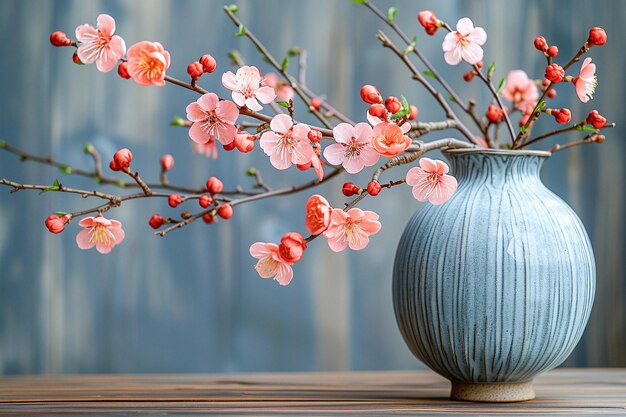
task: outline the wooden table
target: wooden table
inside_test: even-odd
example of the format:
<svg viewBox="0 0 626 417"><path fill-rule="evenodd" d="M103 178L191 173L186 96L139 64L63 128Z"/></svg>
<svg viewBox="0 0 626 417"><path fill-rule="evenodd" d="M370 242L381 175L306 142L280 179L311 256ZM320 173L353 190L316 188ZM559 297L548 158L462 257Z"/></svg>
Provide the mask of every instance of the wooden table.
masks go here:
<svg viewBox="0 0 626 417"><path fill-rule="evenodd" d="M470 415L503 414L564 415L613 415L626 414L626 369L562 369L549 372L538 378L535 385L537 399L528 402L507 404L487 404L451 401L447 398L450 383L430 371L403 371L324 373L141 375L84 375L12 376L0 377L0 414L114 414L118 415L142 413L171 415L195 413L225 415L379 415L435 415L458 414Z"/></svg>

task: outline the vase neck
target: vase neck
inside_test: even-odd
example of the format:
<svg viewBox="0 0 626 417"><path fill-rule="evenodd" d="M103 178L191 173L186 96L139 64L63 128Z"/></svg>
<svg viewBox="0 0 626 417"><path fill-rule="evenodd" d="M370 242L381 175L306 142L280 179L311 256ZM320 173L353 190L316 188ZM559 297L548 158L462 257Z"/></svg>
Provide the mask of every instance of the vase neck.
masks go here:
<svg viewBox="0 0 626 417"><path fill-rule="evenodd" d="M456 177L459 182L474 181L487 182L495 185L504 182L540 182L539 174L543 163L547 156L539 154L487 153L474 152L462 153L463 152L455 153L450 152L445 154L450 162L452 168L451 172Z"/></svg>

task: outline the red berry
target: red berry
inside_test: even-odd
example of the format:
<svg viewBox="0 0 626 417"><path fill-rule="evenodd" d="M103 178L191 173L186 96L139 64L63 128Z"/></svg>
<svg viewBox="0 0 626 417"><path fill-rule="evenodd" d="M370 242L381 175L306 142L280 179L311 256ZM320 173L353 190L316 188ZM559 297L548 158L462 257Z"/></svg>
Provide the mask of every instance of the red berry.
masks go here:
<svg viewBox="0 0 626 417"><path fill-rule="evenodd" d="M385 106L387 110L388 111L393 114L399 112L402 108L402 104L398 98L394 96L390 96L385 99Z"/></svg>
<svg viewBox="0 0 626 417"><path fill-rule="evenodd" d="M605 44L607 40L607 35L603 28L598 27L594 27L589 30L589 36L587 42L589 46L600 46Z"/></svg>
<svg viewBox="0 0 626 417"><path fill-rule="evenodd" d="M193 61L195 62L190 63L187 68L187 73L193 78L197 78L201 76L204 72L203 67L201 63L197 61Z"/></svg>
<svg viewBox="0 0 626 417"><path fill-rule="evenodd" d="M372 104L369 109L368 112L371 116L377 117L384 121L388 120L387 119L387 112L386 107L382 104Z"/></svg>
<svg viewBox="0 0 626 417"><path fill-rule="evenodd" d="M378 104L382 103L382 97L378 90L375 86L369 85L363 85L360 90L360 95L363 101L368 104Z"/></svg>
<svg viewBox="0 0 626 417"><path fill-rule="evenodd" d="M215 220L214 216L210 213L205 213L202 217L203 221L208 224L210 224L214 222Z"/></svg>
<svg viewBox="0 0 626 417"><path fill-rule="evenodd" d="M546 50L547 55L553 58L557 56L558 54L558 47L556 46L551 46Z"/></svg>
<svg viewBox="0 0 626 417"><path fill-rule="evenodd" d="M419 114L419 110L417 106L413 105L411 105L410 108L410 113L408 117L409 120L413 120L417 118Z"/></svg>
<svg viewBox="0 0 626 417"><path fill-rule="evenodd" d="M207 195L201 195L199 199L199 204L202 208L206 208L210 206L209 205L213 203L213 198Z"/></svg>
<svg viewBox="0 0 626 417"><path fill-rule="evenodd" d="M127 68L128 66L127 62L121 62L118 66L117 72L119 76L125 79L130 79L131 77L129 73Z"/></svg>
<svg viewBox="0 0 626 417"><path fill-rule="evenodd" d="M157 229L162 226L165 222L165 220L160 214L154 213L150 218L148 223L153 229Z"/></svg>
<svg viewBox="0 0 626 417"><path fill-rule="evenodd" d="M49 38L52 45L56 47L60 47L67 46L71 45L72 42L63 31L56 31L52 33L51 32L50 38Z"/></svg>
<svg viewBox="0 0 626 417"><path fill-rule="evenodd" d="M312 142L316 143L321 141L322 139L322 134L320 131L316 130L310 130L308 134L308 139Z"/></svg>
<svg viewBox="0 0 626 417"><path fill-rule="evenodd" d="M209 193L212 195L219 193L223 190L223 185L222 181L215 177L211 177L207 180L206 185L206 187Z"/></svg>
<svg viewBox="0 0 626 417"><path fill-rule="evenodd" d="M368 194L370 194L372 196L377 196L380 192L382 187L381 186L377 181L370 181L367 188Z"/></svg>
<svg viewBox="0 0 626 417"><path fill-rule="evenodd" d="M203 67L203 71L207 73L211 73L215 71L217 64L215 59L209 54L206 54L201 57L199 61Z"/></svg>
<svg viewBox="0 0 626 417"><path fill-rule="evenodd" d="M486 115L487 119L492 123L496 123L501 122L504 118L504 114L501 108L492 104L490 104L487 110Z"/></svg>
<svg viewBox="0 0 626 417"><path fill-rule="evenodd" d="M116 170L123 170L129 168L133 157L132 153L128 148L123 148L114 153L113 160L114 164L117 168Z"/></svg>
<svg viewBox="0 0 626 417"><path fill-rule="evenodd" d="M534 41L534 45L536 49L542 52L547 52L548 48L548 45L546 39L542 36L538 36Z"/></svg>
<svg viewBox="0 0 626 417"><path fill-rule="evenodd" d="M554 63L547 66L545 72L545 78L553 83L558 83L562 81L565 75L564 68L559 65Z"/></svg>
<svg viewBox="0 0 626 417"><path fill-rule="evenodd" d="M596 110L592 110L588 115L586 119L586 123L591 124L595 129L599 129L605 126L607 121L606 118L599 114L600 113Z"/></svg>
<svg viewBox="0 0 626 417"><path fill-rule="evenodd" d="M168 205L172 207L172 208L176 208L178 205L182 203L182 197L178 194L172 194L168 196Z"/></svg>
<svg viewBox="0 0 626 417"><path fill-rule="evenodd" d="M316 97L313 97L310 102L310 106L316 110L319 111L321 108L321 103L322 103L320 99Z"/></svg>
<svg viewBox="0 0 626 417"><path fill-rule="evenodd" d="M434 34L440 26L440 23L436 16L431 10L425 10L418 13L417 17L420 24L424 27L427 34L430 35L434 35Z"/></svg>
<svg viewBox="0 0 626 417"><path fill-rule="evenodd" d="M359 193L360 189L360 188L353 183L351 182L347 182L343 184L342 189L343 196L350 197Z"/></svg>
<svg viewBox="0 0 626 417"><path fill-rule="evenodd" d="M233 209L231 205L227 204L222 204L217 210L217 214L222 218L226 220L227 219L231 218L233 214Z"/></svg>

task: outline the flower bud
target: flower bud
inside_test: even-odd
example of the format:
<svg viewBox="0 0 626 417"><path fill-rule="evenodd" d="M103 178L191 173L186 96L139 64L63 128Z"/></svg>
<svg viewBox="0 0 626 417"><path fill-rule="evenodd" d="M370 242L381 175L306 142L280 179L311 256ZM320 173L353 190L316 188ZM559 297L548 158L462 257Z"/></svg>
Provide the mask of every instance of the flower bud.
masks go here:
<svg viewBox="0 0 626 417"><path fill-rule="evenodd" d="M312 142L316 143L321 141L322 139L322 134L320 131L312 129L312 130L309 131L308 135L308 139Z"/></svg>
<svg viewBox="0 0 626 417"><path fill-rule="evenodd" d="M153 229L157 229L161 227L165 222L165 220L160 214L154 213L150 218L148 223Z"/></svg>
<svg viewBox="0 0 626 417"><path fill-rule="evenodd" d="M199 199L199 204L202 208L206 208L210 206L213 202L214 201L212 197L208 195L201 195Z"/></svg>
<svg viewBox="0 0 626 417"><path fill-rule="evenodd" d="M75 51L72 57L73 62L78 65L84 65L84 64L80 59L78 56L77 52Z"/></svg>
<svg viewBox="0 0 626 417"><path fill-rule="evenodd" d="M431 10L425 10L418 13L417 17L420 24L424 27L427 34L433 36L437 30L440 26L440 23L436 16Z"/></svg>
<svg viewBox="0 0 626 417"><path fill-rule="evenodd" d="M233 141L228 144L226 144L222 145L224 150L227 151L233 151L231 150L235 149L236 145L235 141Z"/></svg>
<svg viewBox="0 0 626 417"><path fill-rule="evenodd" d="M197 61L193 61L195 62L190 63L187 68L187 73L193 78L197 78L201 76L204 72L203 67L201 63Z"/></svg>
<svg viewBox="0 0 626 417"><path fill-rule="evenodd" d="M601 46L605 44L607 40L607 35L603 28L598 27L594 27L589 30L589 36L587 42L588 46Z"/></svg>
<svg viewBox="0 0 626 417"><path fill-rule="evenodd" d="M387 119L387 112L386 107L382 104L372 104L369 109L368 112L370 115L378 118L384 121L388 120Z"/></svg>
<svg viewBox="0 0 626 417"><path fill-rule="evenodd" d="M133 157L132 152L126 148L122 148L115 153L113 157L113 161L115 162L115 166L119 169L116 170L123 170L129 168L131 162Z"/></svg>
<svg viewBox="0 0 626 417"><path fill-rule="evenodd" d="M231 218L233 214L233 209L231 205L229 204L222 204L217 210L217 214L222 218L226 220Z"/></svg>
<svg viewBox="0 0 626 417"><path fill-rule="evenodd" d="M607 121L606 118L599 114L600 113L596 110L592 110L588 115L586 119L586 123L592 125L595 129L599 129L605 126Z"/></svg>
<svg viewBox="0 0 626 417"><path fill-rule="evenodd" d="M475 75L474 71L469 71L463 75L463 79L467 82L468 82L472 81Z"/></svg>
<svg viewBox="0 0 626 417"><path fill-rule="evenodd" d="M566 124L570 122L571 120L571 112L570 110L566 108L561 108L563 109L553 109L549 111L549 115L550 113L555 119L557 123L562 124Z"/></svg>
<svg viewBox="0 0 626 417"><path fill-rule="evenodd" d="M553 58L557 56L558 56L558 47L553 45L548 48L546 52L548 56L552 57Z"/></svg>
<svg viewBox="0 0 626 417"><path fill-rule="evenodd" d="M547 52L548 48L548 45L546 39L542 36L538 36L534 41L534 45L536 49L542 52Z"/></svg>
<svg viewBox="0 0 626 417"><path fill-rule="evenodd" d="M285 261L291 264L298 262L302 257L307 247L306 241L303 236L296 232L290 232L285 234L282 238L278 249L279 257Z"/></svg>
<svg viewBox="0 0 626 417"><path fill-rule="evenodd" d="M170 207L175 208L182 203L182 197L178 194L172 194L168 196L168 204Z"/></svg>
<svg viewBox="0 0 626 417"><path fill-rule="evenodd" d="M50 42L53 46L58 47L68 46L72 44L72 42L63 31L56 31L50 34Z"/></svg>
<svg viewBox="0 0 626 417"><path fill-rule="evenodd" d="M202 217L202 218L205 223L210 224L214 222L215 220L214 215L211 214L213 213L205 213Z"/></svg>
<svg viewBox="0 0 626 417"><path fill-rule="evenodd" d="M363 85L360 90L360 95L363 101L368 104L378 104L382 103L382 97L378 90L375 86L369 85Z"/></svg>
<svg viewBox="0 0 626 417"><path fill-rule="evenodd" d="M118 66L117 72L120 77L126 79L130 79L131 77L129 73L127 68L128 66L127 62L121 62Z"/></svg>
<svg viewBox="0 0 626 417"><path fill-rule="evenodd" d="M215 71L217 64L215 59L209 54L206 54L201 57L199 61L203 67L203 71L207 73L211 73Z"/></svg>
<svg viewBox="0 0 626 417"><path fill-rule="evenodd" d="M351 182L347 182L343 184L342 188L342 192L344 196L349 197L359 193L360 189L360 188L353 183Z"/></svg>
<svg viewBox="0 0 626 417"><path fill-rule="evenodd" d="M313 97L310 102L310 106L315 109L315 110L320 111L321 107L321 103L322 103L320 99L316 97Z"/></svg>
<svg viewBox="0 0 626 417"><path fill-rule="evenodd" d="M545 78L553 83L558 83L562 81L565 75L564 68L559 65L554 63L547 66L545 72Z"/></svg>
<svg viewBox="0 0 626 417"><path fill-rule="evenodd" d="M207 180L206 184L206 187L209 193L212 195L220 193L223 189L224 187L222 181L215 177L211 177Z"/></svg>
<svg viewBox="0 0 626 417"><path fill-rule="evenodd" d="M310 160L309 162L301 164L296 164L297 169L302 170L300 171L305 171L311 168L312 164L312 163Z"/></svg>
<svg viewBox="0 0 626 417"><path fill-rule="evenodd" d="M409 120L413 120L417 118L419 114L419 110L417 106L413 105L411 105L410 108L410 113L408 117Z"/></svg>
<svg viewBox="0 0 626 417"><path fill-rule="evenodd" d="M496 123L501 122L504 118L504 114L501 108L492 104L490 104L487 110L486 115L487 119L492 123Z"/></svg>
<svg viewBox="0 0 626 417"><path fill-rule="evenodd" d="M60 233L65 229L65 224L69 221L70 217L69 215L60 216L54 215L49 215L45 221L45 225L50 232L54 234Z"/></svg>
<svg viewBox="0 0 626 417"><path fill-rule="evenodd" d="M174 160L173 156L169 154L164 154L160 159L160 160L162 171L167 171L171 170L174 165Z"/></svg>
<svg viewBox="0 0 626 417"><path fill-rule="evenodd" d="M235 140L231 143L234 143L236 148L242 153L247 153L253 150L254 146L254 137L246 132L241 132L243 133L239 133L235 136Z"/></svg>
<svg viewBox="0 0 626 417"><path fill-rule="evenodd" d="M397 97L393 96L392 96L385 98L385 106L387 110L388 111L393 114L399 112L402 108L402 104Z"/></svg>
<svg viewBox="0 0 626 417"><path fill-rule="evenodd" d="M606 139L604 135L597 134L592 136L591 141L599 144L603 143L605 140Z"/></svg>
<svg viewBox="0 0 626 417"><path fill-rule="evenodd" d="M369 195L373 196L377 196L380 192L382 187L381 186L377 181L370 181L368 185L367 190Z"/></svg>

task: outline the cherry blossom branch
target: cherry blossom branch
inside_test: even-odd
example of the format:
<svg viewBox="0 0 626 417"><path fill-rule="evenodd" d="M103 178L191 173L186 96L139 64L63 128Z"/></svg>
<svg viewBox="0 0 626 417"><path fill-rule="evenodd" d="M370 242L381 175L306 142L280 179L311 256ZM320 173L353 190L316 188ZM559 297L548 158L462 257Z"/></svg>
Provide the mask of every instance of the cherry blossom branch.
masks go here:
<svg viewBox="0 0 626 417"><path fill-rule="evenodd" d="M284 67L280 65L263 44L256 37L235 15L228 6L224 6L224 10L225 12L236 26L245 28L245 36L256 46L259 51L277 71L279 71L290 84L296 93L320 122L328 129L332 129L332 124L317 110L311 106L310 100L302 90L294 79L289 75Z"/></svg>
<svg viewBox="0 0 626 417"><path fill-rule="evenodd" d="M318 96L313 92L309 89L306 83L306 69L307 51L302 48L297 48L298 58L298 82L300 86L304 93L308 95L311 99ZM329 103L325 100L323 100L320 105L320 106L326 110L334 117L343 122L353 125L356 123L339 111Z"/></svg>
<svg viewBox="0 0 626 417"><path fill-rule="evenodd" d="M549 149L549 152L554 153L558 151L564 150L572 147L585 144L596 143L602 143L604 140L604 136L592 133L580 140L574 141L563 145L559 144L555 145Z"/></svg>
<svg viewBox="0 0 626 417"><path fill-rule="evenodd" d="M484 83L488 88L499 107L502 111L507 128L511 138L512 143L515 139L516 135L509 116L501 99L500 95L491 81L491 77L487 77L483 74L481 69L477 65L473 65L474 70L479 77Z"/></svg>
<svg viewBox="0 0 626 417"><path fill-rule="evenodd" d="M578 130L582 127L586 125L586 120L582 120L582 121L578 123L571 126L556 130L539 136L531 140L520 145L519 149L523 148L546 138L571 131ZM603 129L615 128L615 123L611 123L604 126L601 128L595 130L597 131L590 135L596 134Z"/></svg>
<svg viewBox="0 0 626 417"><path fill-rule="evenodd" d="M116 202L120 201L120 197L113 195L104 193L94 190L85 190L66 187L62 184L54 185L43 185L21 184L4 178L0 180L0 184L14 188L9 192L14 193L21 190L39 190L43 192L49 192L51 191L78 194L83 198L96 197L112 202Z"/></svg>
<svg viewBox="0 0 626 417"><path fill-rule="evenodd" d="M417 80L439 103L445 112L447 118L452 119L457 123L456 128L472 143L477 144L476 139L463 123L458 118L440 92L439 92L429 83L408 58L407 55L400 51L394 43L381 31L378 31L377 37L381 42L383 47L390 49L407 67L413 75L413 79Z"/></svg>
<svg viewBox="0 0 626 417"><path fill-rule="evenodd" d="M409 130L408 136L412 138L416 138L424 135L430 132L448 129L456 129L458 126L457 122L453 119L447 119L447 120L436 122L412 122L410 132Z"/></svg>

